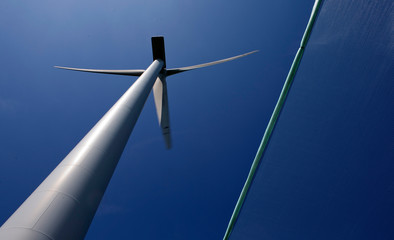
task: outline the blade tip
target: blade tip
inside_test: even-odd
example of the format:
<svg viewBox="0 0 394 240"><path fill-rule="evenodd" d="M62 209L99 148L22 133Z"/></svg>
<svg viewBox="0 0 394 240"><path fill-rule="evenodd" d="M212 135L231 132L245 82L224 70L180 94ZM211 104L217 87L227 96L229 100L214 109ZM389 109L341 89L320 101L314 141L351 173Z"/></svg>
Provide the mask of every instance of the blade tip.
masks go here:
<svg viewBox="0 0 394 240"><path fill-rule="evenodd" d="M61 69L67 69L67 67L57 66L53 66L54 68Z"/></svg>

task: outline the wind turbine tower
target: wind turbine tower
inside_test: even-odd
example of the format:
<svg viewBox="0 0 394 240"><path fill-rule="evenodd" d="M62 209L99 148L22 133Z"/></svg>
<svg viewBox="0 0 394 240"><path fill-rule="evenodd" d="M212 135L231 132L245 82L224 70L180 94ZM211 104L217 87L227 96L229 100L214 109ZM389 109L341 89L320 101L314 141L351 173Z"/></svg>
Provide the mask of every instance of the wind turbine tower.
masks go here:
<svg viewBox="0 0 394 240"><path fill-rule="evenodd" d="M71 70L98 73L136 76L140 76L137 80L62 161L0 228L0 240L56 240L83 239L86 234L108 184L111 178L125 146L152 88L159 122L167 148L171 148L171 144L166 77L179 73L199 68L213 65L236 59L257 52L254 51L233 57L208 63L179 68L166 69L164 42L164 37L152 37L153 63L145 70L105 70L56 67Z"/></svg>

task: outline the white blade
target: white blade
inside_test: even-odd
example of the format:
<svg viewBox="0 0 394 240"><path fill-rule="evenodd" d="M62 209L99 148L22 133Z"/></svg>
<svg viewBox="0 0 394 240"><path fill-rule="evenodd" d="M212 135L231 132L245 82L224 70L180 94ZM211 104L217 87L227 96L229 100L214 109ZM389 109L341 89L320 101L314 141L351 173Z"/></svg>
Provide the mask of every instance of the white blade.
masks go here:
<svg viewBox="0 0 394 240"><path fill-rule="evenodd" d="M95 69L90 69L72 68L67 67L53 66L56 68L69 70L78 71L95 73L110 74L121 75L136 76L140 76L146 70L113 70Z"/></svg>
<svg viewBox="0 0 394 240"><path fill-rule="evenodd" d="M167 149L171 149L171 141L170 128L169 115L168 100L167 91L166 78L163 74L159 74L153 88L154 99L157 113L159 124L160 125Z"/></svg>
<svg viewBox="0 0 394 240"><path fill-rule="evenodd" d="M233 60L258 52L258 50L254 50L256 51L253 51L243 54L228 58L211 62L200 64L186 67L167 69L166 75L168 76L182 72L191 70L204 67L210 66L222 63Z"/></svg>

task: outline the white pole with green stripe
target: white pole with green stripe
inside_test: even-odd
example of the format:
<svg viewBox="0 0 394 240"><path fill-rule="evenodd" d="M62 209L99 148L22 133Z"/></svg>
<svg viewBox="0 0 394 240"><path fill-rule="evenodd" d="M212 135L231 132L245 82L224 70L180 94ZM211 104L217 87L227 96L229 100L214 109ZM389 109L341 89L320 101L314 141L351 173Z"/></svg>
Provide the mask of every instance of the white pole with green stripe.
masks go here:
<svg viewBox="0 0 394 240"><path fill-rule="evenodd" d="M286 99L287 95L297 71L300 63L307 43L310 36L311 32L319 11L322 1L320 0L316 0L314 4L310 18L302 39L300 46L297 52L292 64L274 110L266 129L256 155L253 162L246 180L231 217L223 239L228 240L230 236L238 217L246 198L248 192L251 185L257 169L261 163L262 156L271 136L273 130Z"/></svg>

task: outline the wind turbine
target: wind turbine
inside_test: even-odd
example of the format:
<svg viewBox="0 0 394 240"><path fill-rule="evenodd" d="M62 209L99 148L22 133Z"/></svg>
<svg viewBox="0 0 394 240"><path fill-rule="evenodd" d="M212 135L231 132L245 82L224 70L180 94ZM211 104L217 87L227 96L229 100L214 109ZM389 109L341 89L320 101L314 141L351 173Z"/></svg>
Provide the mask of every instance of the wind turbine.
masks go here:
<svg viewBox="0 0 394 240"><path fill-rule="evenodd" d="M0 240L56 240L83 239L85 236L126 144L152 88L159 122L167 148L171 148L171 144L166 77L179 73L199 68L213 65L229 61L249 55L257 51L248 52L244 54L212 62L187 67L166 69L164 38L160 37L152 37L153 63L145 70L105 70L56 67L71 70L98 73L136 76L140 76L137 80L62 161L0 228Z"/></svg>

